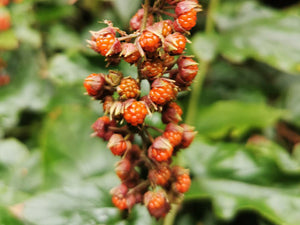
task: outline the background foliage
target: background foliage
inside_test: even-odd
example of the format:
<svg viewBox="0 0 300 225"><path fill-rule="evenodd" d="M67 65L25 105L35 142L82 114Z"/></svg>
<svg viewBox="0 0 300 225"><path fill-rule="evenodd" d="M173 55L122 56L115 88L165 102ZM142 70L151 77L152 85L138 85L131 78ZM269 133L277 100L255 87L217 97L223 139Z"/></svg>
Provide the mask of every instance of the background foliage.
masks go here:
<svg viewBox="0 0 300 225"><path fill-rule="evenodd" d="M200 0L204 7L196 27L192 31L192 44L187 51L198 58L200 65L200 77L193 88L200 90L203 81L203 87L199 101L193 102L196 119L191 122L199 132L193 145L182 154L183 163L189 166L194 182L177 216L175 224L229 225L234 224L268 225L273 224L300 225L300 148L298 144L300 140L300 72L300 3L296 1L214 0ZM11 76L11 83L0 88L0 225L34 225L153 224L159 223L150 218L144 207L135 207L128 218L113 207L108 194L109 190L119 182L113 171L113 166L116 161L100 140L90 138L91 125L101 114L101 106L83 95L82 81L90 72L106 72L104 59L87 48L85 40L89 38L88 30L97 30L105 26L97 21L109 19L122 28L128 30L128 21L142 4L142 0L120 0L108 1L80 0L73 4L66 0L25 0L19 4L12 4L6 9L10 12L13 22L12 29L0 33L0 55L7 63L6 72ZM122 62L117 68L127 75L137 72L128 65ZM189 94L180 97L180 103L187 113ZM206 20L211 22L213 26L205 29ZM153 117L152 122L160 126L157 118Z"/></svg>

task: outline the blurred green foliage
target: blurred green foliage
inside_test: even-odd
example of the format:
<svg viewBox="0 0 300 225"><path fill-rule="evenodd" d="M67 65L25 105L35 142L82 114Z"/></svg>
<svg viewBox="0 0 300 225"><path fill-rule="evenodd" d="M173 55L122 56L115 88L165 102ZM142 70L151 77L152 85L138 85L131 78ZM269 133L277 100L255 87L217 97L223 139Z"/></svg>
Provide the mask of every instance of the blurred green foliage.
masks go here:
<svg viewBox="0 0 300 225"><path fill-rule="evenodd" d="M11 77L11 83L0 88L0 224L7 225L59 225L126 224L159 224L149 217L145 207L136 206L127 219L112 205L108 191L119 182L114 172L115 159L101 140L90 137L92 123L102 114L100 105L83 95L82 81L90 72L106 72L104 59L86 47L85 40L89 38L89 30L97 30L105 26L100 21L107 19L126 31L130 18L142 4L142 0L118 0L110 1L80 0L73 4L66 0L26 0L18 4L11 4L6 8L11 14L13 26L10 30L0 33L0 55L7 63L6 71ZM201 1L205 10L199 17L197 27L192 30L191 44L188 51L209 67L199 102L195 103L197 107L197 118L193 123L199 133L193 145L182 154L184 163L189 167L194 181L176 221L176 225L197 224L213 225L246 224L256 225L271 224L300 225L300 153L298 145L300 137L300 70L300 8L296 1L284 8L270 1L240 0L220 0L217 10L212 14L215 30L209 34L203 31L210 0ZM136 71L124 62L116 67L126 75L135 75ZM179 103L185 109L189 94L180 96ZM155 114L150 120L155 126L163 127Z"/></svg>

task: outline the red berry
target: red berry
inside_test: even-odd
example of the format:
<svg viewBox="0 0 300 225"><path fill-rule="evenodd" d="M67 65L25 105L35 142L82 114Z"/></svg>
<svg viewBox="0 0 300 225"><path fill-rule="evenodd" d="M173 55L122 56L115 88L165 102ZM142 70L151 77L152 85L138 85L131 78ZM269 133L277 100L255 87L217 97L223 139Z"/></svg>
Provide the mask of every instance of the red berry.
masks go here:
<svg viewBox="0 0 300 225"><path fill-rule="evenodd" d="M106 33L102 35L101 35L97 38L96 39L96 49L101 55L106 56L110 56L120 52L121 50L121 45L113 33Z"/></svg>
<svg viewBox="0 0 300 225"><path fill-rule="evenodd" d="M196 10L192 9L191 10L182 14L175 20L174 25L174 29L179 32L188 31L192 29L196 24L197 18L197 14Z"/></svg>
<svg viewBox="0 0 300 225"><path fill-rule="evenodd" d="M130 26L132 30L139 30L141 26L144 13L144 9L139 9L135 15L131 18L130 22ZM154 20L154 19L153 15L149 14L151 15L148 15L147 22L146 26L149 26L153 24Z"/></svg>
<svg viewBox="0 0 300 225"><path fill-rule="evenodd" d="M169 167L167 165L163 165L156 169L150 170L148 176L149 180L151 180L154 184L164 186L167 184L171 176L171 172Z"/></svg>
<svg viewBox="0 0 300 225"><path fill-rule="evenodd" d="M155 34L149 31L144 31L141 36L140 35L139 42L140 44L143 49L144 50L148 52L155 52L161 45L161 41L159 37Z"/></svg>
<svg viewBox="0 0 300 225"><path fill-rule="evenodd" d="M163 20L163 24L162 35L165 37L171 34L172 32L172 21L170 20L165 20L164 22Z"/></svg>
<svg viewBox="0 0 300 225"><path fill-rule="evenodd" d="M111 151L114 155L119 155L117 156L123 155L126 151L127 150L131 148L131 142L126 140L124 140L123 136L116 133L111 136L107 145L107 146Z"/></svg>
<svg viewBox="0 0 300 225"><path fill-rule="evenodd" d="M170 102L163 110L162 115L162 119L163 123L168 124L166 123L174 122L172 123L177 123L182 120L181 115L182 117L183 112L179 105L178 104L174 102Z"/></svg>
<svg viewBox="0 0 300 225"><path fill-rule="evenodd" d="M169 140L173 147L174 147L180 144L182 140L183 132L183 128L178 125L177 125L173 123L169 123L166 127L164 133L163 132L163 137L167 138Z"/></svg>
<svg viewBox="0 0 300 225"><path fill-rule="evenodd" d="M138 84L136 80L130 77L125 77L127 78L123 78L120 84L117 88L117 91L121 99L137 98L138 97L140 93L140 89Z"/></svg>
<svg viewBox="0 0 300 225"><path fill-rule="evenodd" d="M183 168L179 166L174 166L172 169L173 176L174 176L176 181L173 184L173 188L176 192L183 193L187 192L189 189L191 184L191 180L189 175L189 171L188 170Z"/></svg>
<svg viewBox="0 0 300 225"><path fill-rule="evenodd" d="M160 136L156 138L155 139L153 143L148 150L148 157L159 162L166 161L170 159L172 155L173 152L173 148L169 140L161 136Z"/></svg>
<svg viewBox="0 0 300 225"><path fill-rule="evenodd" d="M93 73L86 77L84 81L84 86L86 89L87 93L91 96L95 96L100 95L103 91L103 87L105 84L105 80L104 75L100 73L100 74Z"/></svg>
<svg viewBox="0 0 300 225"><path fill-rule="evenodd" d="M184 0L186 1L182 1L176 5L175 12L177 16L179 16L183 14L192 10L195 10L197 12L201 11L202 9L201 5L199 5L197 0Z"/></svg>
<svg viewBox="0 0 300 225"><path fill-rule="evenodd" d="M150 191L148 191L144 196L144 203L146 206L150 214L156 218L157 219L164 217L169 211L170 209L170 205L167 199L167 197L164 191L160 190L156 192Z"/></svg>
<svg viewBox="0 0 300 225"><path fill-rule="evenodd" d="M144 103L140 101L134 101L134 102L130 104L126 109L125 107L124 117L127 122L134 126L136 126L143 123L145 118L148 113L147 109Z"/></svg>
<svg viewBox="0 0 300 225"><path fill-rule="evenodd" d="M141 74L145 77L150 79L150 80L154 79L163 75L164 70L163 63L162 61L157 59L158 60L150 61L148 60L143 62L143 64L141 66Z"/></svg>
<svg viewBox="0 0 300 225"><path fill-rule="evenodd" d="M164 105L168 102L172 100L176 97L177 92L174 84L164 79L157 78L154 82L153 82L151 87L152 87L149 94L150 95L150 99L156 104L160 105Z"/></svg>
<svg viewBox="0 0 300 225"><path fill-rule="evenodd" d="M172 34L171 34L166 37L164 44L164 50L170 54L175 55L180 55L184 51L186 44L186 37L181 34L177 32Z"/></svg>
<svg viewBox="0 0 300 225"><path fill-rule="evenodd" d="M126 196L128 192L128 189L126 185L122 184L117 187L113 188L110 192L112 195L112 202L115 206L121 210L127 209L128 208L127 203Z"/></svg>
<svg viewBox="0 0 300 225"><path fill-rule="evenodd" d="M185 56L181 56L178 60L177 62L178 66L178 73L176 76L176 84L179 86L189 86L197 74L198 72L198 63L194 61L191 57Z"/></svg>
<svg viewBox="0 0 300 225"><path fill-rule="evenodd" d="M188 174L183 174L178 176L176 181L175 184L175 190L181 193L184 193L188 191L190 187L191 183L191 180Z"/></svg>
<svg viewBox="0 0 300 225"><path fill-rule="evenodd" d="M0 15L0 31L3 31L9 29L11 25L11 21L10 14L8 12L4 11L5 12L1 12Z"/></svg>

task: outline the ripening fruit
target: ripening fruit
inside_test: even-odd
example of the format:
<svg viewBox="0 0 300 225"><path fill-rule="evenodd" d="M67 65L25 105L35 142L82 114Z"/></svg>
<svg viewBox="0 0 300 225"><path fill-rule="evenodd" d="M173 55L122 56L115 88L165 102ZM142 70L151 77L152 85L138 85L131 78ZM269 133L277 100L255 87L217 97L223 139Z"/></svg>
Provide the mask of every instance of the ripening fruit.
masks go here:
<svg viewBox="0 0 300 225"><path fill-rule="evenodd" d="M151 215L155 217L157 219L164 217L169 211L170 209L170 205L167 199L167 197L164 191L160 190L155 192L153 191L148 191L144 196L144 203L146 206L150 214Z"/></svg>
<svg viewBox="0 0 300 225"><path fill-rule="evenodd" d="M197 20L197 14L196 10L192 9L191 10L180 15L174 22L174 29L179 32L188 31L192 29L196 24Z"/></svg>
<svg viewBox="0 0 300 225"><path fill-rule="evenodd" d="M152 159L159 162L168 161L171 157L173 152L173 148L171 144L168 139L161 136L160 136L156 138L155 139L153 143L148 150L148 157Z"/></svg>
<svg viewBox="0 0 300 225"><path fill-rule="evenodd" d="M149 52L155 52L161 45L161 41L159 37L155 34L149 31L144 31L140 37L139 40L139 42L144 51Z"/></svg>
<svg viewBox="0 0 300 225"><path fill-rule="evenodd" d="M173 123L177 123L181 121L182 120L181 115L182 117L183 112L179 105L178 104L174 102L170 102L166 107L164 107L162 114L162 119L163 123L167 124L172 122Z"/></svg>
<svg viewBox="0 0 300 225"><path fill-rule="evenodd" d="M125 119L127 123L129 123L134 126L136 126L143 123L145 118L148 113L147 109L144 103L140 101L133 101L126 109L125 107L124 115L124 119Z"/></svg>
<svg viewBox="0 0 300 225"><path fill-rule="evenodd" d="M127 140L124 140L123 136L119 134L116 133L111 136L107 145L107 146L111 151L114 155L118 155L119 156L123 155L126 151L127 150L131 148L131 142Z"/></svg>
<svg viewBox="0 0 300 225"><path fill-rule="evenodd" d="M100 73L100 74L93 73L86 77L84 81L84 86L86 89L87 93L91 96L95 96L100 95L103 91L103 87L105 84L105 80L104 75Z"/></svg>
<svg viewBox="0 0 300 225"><path fill-rule="evenodd" d="M96 39L96 49L101 55L106 56L110 56L119 53L121 50L121 44L115 36L115 34L111 33L106 33L102 35L101 35L97 38Z"/></svg>
<svg viewBox="0 0 300 225"><path fill-rule="evenodd" d="M131 18L130 23L130 28L133 30L139 30L141 26L144 13L144 9L139 9L135 15ZM146 26L149 26L153 24L154 20L154 18L152 14L150 14L147 19Z"/></svg>
<svg viewBox="0 0 300 225"><path fill-rule="evenodd" d="M152 80L163 75L164 70L163 63L162 61L157 59L158 60L149 61L151 60L144 61L141 66L141 73L144 77L149 79Z"/></svg>
<svg viewBox="0 0 300 225"><path fill-rule="evenodd" d="M176 124L172 123L169 123L166 127L164 133L163 132L163 137L167 138L170 142L173 147L174 147L180 144L181 143L184 129L180 126Z"/></svg>
<svg viewBox="0 0 300 225"><path fill-rule="evenodd" d="M157 185L164 186L168 183L171 176L171 171L168 165L161 165L161 166L155 169L150 170L148 176L149 180L155 184Z"/></svg>
<svg viewBox="0 0 300 225"><path fill-rule="evenodd" d="M8 12L4 11L5 12L0 12L0 31L3 31L9 29L11 26L11 21L10 14Z"/></svg>
<svg viewBox="0 0 300 225"><path fill-rule="evenodd" d="M185 48L186 44L186 40L185 36L180 33L176 32L176 33L171 34L166 37L164 44L164 50L170 54L173 55L178 55L182 54Z"/></svg>
<svg viewBox="0 0 300 225"><path fill-rule="evenodd" d="M140 93L140 89L138 84L136 80L130 77L127 77L122 79L120 85L117 87L117 91L121 99L137 98L138 97Z"/></svg>
<svg viewBox="0 0 300 225"><path fill-rule="evenodd" d="M177 92L174 84L164 79L157 78L153 83L152 83L150 92L149 94L150 98L155 104L160 105L164 105L168 102L172 100L176 97Z"/></svg>

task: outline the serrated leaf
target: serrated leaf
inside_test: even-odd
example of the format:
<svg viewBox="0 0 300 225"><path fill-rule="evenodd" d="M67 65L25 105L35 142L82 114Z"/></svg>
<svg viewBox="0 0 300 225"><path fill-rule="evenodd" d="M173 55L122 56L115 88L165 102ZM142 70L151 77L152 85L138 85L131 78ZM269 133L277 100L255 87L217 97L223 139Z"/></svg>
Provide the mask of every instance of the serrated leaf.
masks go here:
<svg viewBox="0 0 300 225"><path fill-rule="evenodd" d="M261 129L272 125L282 116L284 112L282 110L274 108L268 106L263 103L247 103L236 101L218 101L212 105L202 110L198 113L197 125L197 129L200 135L216 138L220 138L229 133L234 137L238 137L250 129L257 128Z"/></svg>
<svg viewBox="0 0 300 225"><path fill-rule="evenodd" d="M220 41L220 45L219 46L222 54L228 59L235 62L241 62L249 58L253 58L268 64L280 70L295 74L300 74L299 68L300 62L300 45L298 40L300 39L300 32L298 28L300 27L300 16L278 11L265 7L254 1L243 1L239 3L233 2L229 2L222 4L215 16L217 25L221 32Z"/></svg>

